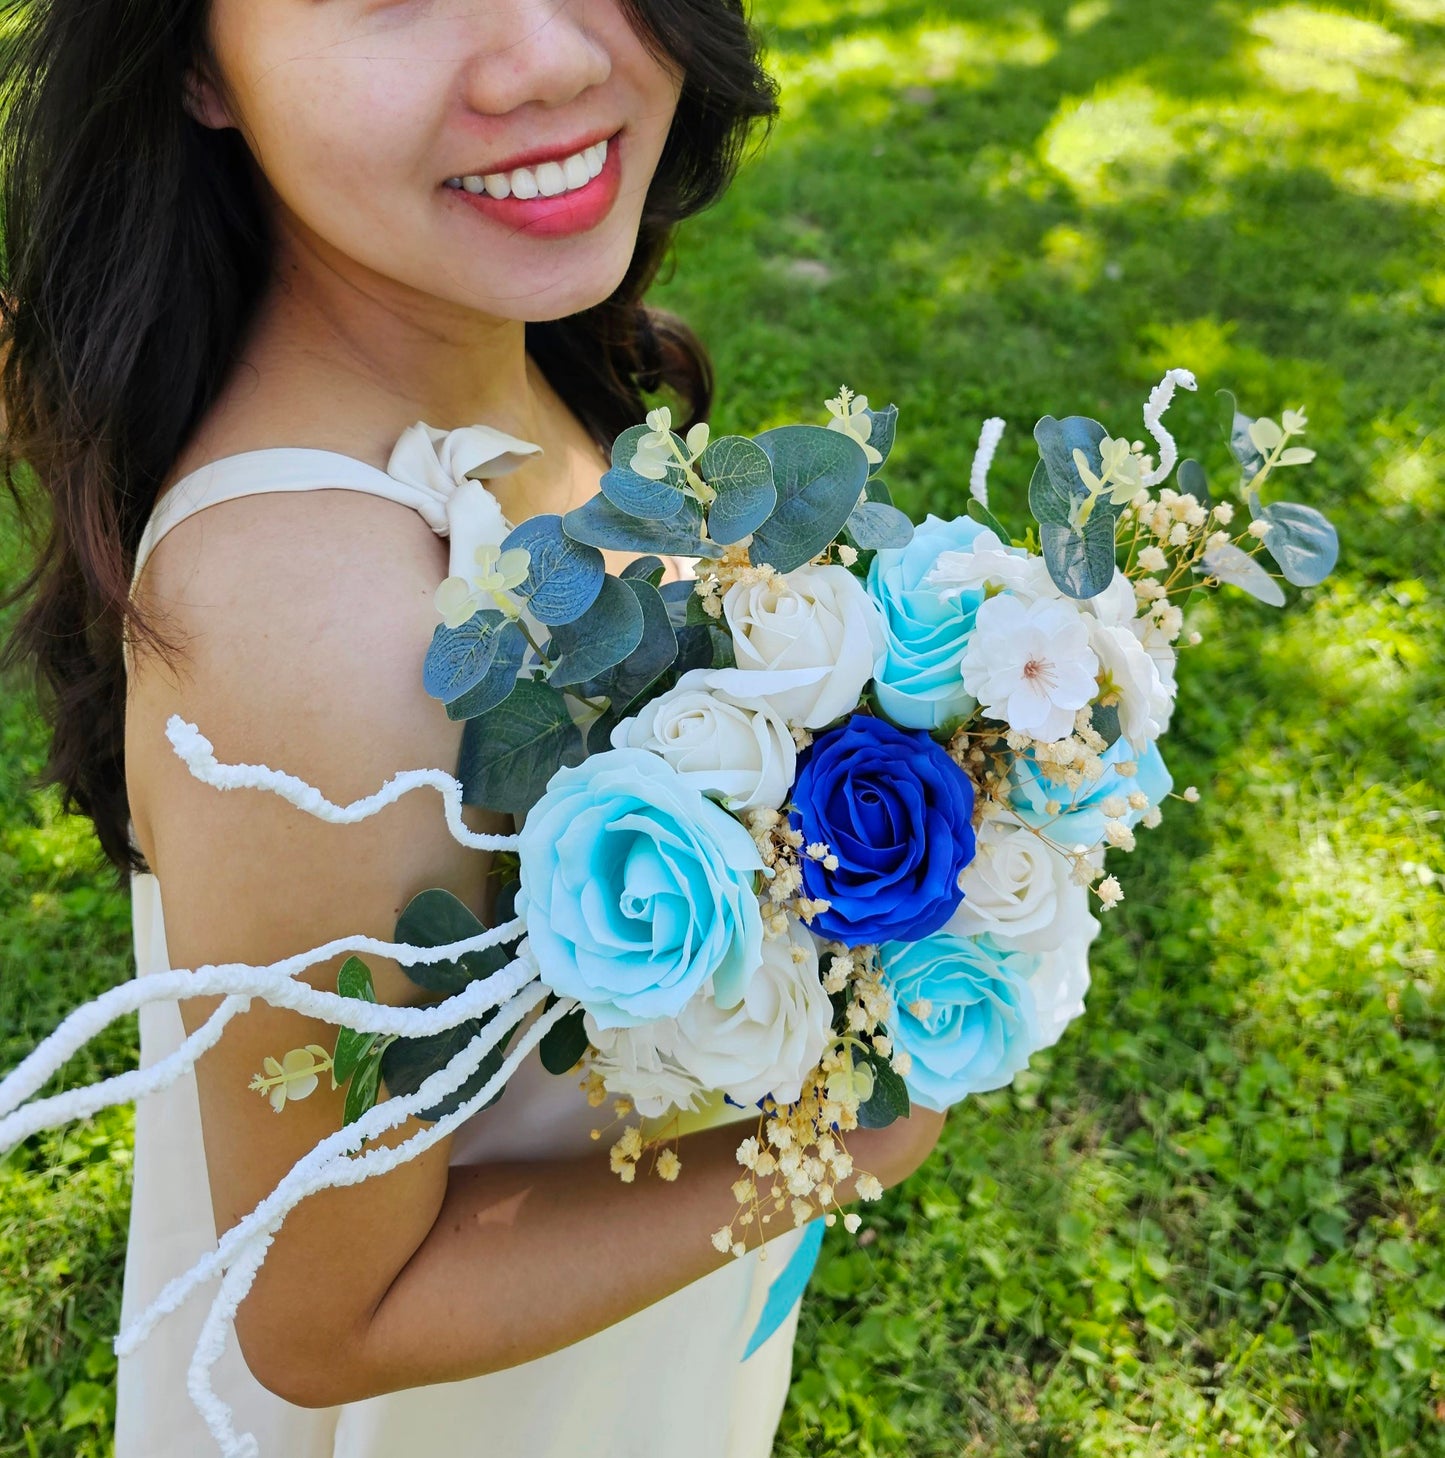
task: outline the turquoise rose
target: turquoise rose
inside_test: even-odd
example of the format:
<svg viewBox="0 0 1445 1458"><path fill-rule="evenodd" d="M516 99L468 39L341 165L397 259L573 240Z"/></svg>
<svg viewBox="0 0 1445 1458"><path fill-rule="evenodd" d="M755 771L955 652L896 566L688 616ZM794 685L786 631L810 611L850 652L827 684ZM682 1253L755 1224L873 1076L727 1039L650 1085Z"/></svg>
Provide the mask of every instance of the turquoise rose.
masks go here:
<svg viewBox="0 0 1445 1458"><path fill-rule="evenodd" d="M911 1101L940 1112L970 1095L1006 1086L1043 1042L1035 999L1029 979L1038 971L1041 959L1037 953L1003 949L988 936L972 938L940 933L917 942L887 942L879 948L883 979L895 1003L889 1029L895 1049L908 1053L912 1064L905 1078Z"/></svg>
<svg viewBox="0 0 1445 1458"><path fill-rule="evenodd" d="M753 877L764 868L754 841L739 822L687 783L665 761L643 750L614 748L554 774L544 795L529 813L520 835L520 890L517 903L543 982L560 995L577 999L602 1028L626 1027L676 1015L691 996L710 981L719 1007L737 1006L762 956L763 927Z"/></svg>
<svg viewBox="0 0 1445 1458"><path fill-rule="evenodd" d="M1120 737L1101 757L1105 767L1103 775L1072 790L1066 782L1052 780L1043 773L1030 751L1015 760L1010 776L1013 787L1008 801L1021 819L1066 851L1080 845L1090 848L1104 840L1106 818L1118 818L1131 828L1146 811L1130 807L1116 817L1106 816L1102 806L1111 796L1124 800L1134 791L1142 791L1151 806L1160 806L1174 784L1155 743L1140 753ZM1133 776L1119 775L1116 765L1132 760L1138 765ZM1048 812L1049 802L1058 803L1058 815Z"/></svg>
<svg viewBox="0 0 1445 1458"><path fill-rule="evenodd" d="M965 591L945 602L938 588L924 586L922 581L944 551L966 551L984 528L968 517L946 521L930 514L916 529L907 547L877 551L865 585L884 616L887 646L874 665L875 690L880 708L894 723L907 728L935 731L951 720L970 714L977 703L963 688L959 664L974 628L975 614L984 600L983 591Z"/></svg>

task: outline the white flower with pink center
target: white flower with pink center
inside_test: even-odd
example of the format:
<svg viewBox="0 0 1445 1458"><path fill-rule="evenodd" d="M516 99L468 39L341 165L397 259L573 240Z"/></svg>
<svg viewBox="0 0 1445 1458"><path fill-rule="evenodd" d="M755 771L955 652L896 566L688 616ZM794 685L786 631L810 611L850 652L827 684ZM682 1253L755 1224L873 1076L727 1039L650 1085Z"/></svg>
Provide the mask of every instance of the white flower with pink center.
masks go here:
<svg viewBox="0 0 1445 1458"><path fill-rule="evenodd" d="M1073 603L1059 599L1023 602L1006 592L987 600L978 609L974 634L960 664L965 689L978 700L985 714L1043 742L1066 738L1072 732L1076 712L1090 703L1097 694L1098 658L1090 645L1088 627Z"/></svg>

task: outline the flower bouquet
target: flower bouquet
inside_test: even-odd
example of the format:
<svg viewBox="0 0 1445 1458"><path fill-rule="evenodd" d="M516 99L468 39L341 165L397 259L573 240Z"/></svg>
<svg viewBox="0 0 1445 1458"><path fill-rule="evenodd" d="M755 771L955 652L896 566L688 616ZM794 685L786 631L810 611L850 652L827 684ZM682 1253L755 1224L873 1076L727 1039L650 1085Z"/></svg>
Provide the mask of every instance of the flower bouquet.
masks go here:
<svg viewBox="0 0 1445 1458"><path fill-rule="evenodd" d="M251 1085L279 1111L327 1079L345 1089L345 1122L118 1338L124 1352L203 1281L223 1274L202 1345L223 1331L290 1208L318 1188L355 1183L422 1152L504 1093L508 1077L533 1050L597 1109L610 1102L612 1170L678 1178L683 1121L729 1101L744 1124L733 1222L698 1236L741 1255L750 1225L860 1222L837 1198L844 1180L866 1201L883 1190L849 1155L848 1134L1004 1086L1084 1010L1090 944L1123 891L1104 860L1158 822L1174 788L1157 743L1170 724L1188 595L1224 583L1274 605L1333 570L1338 538L1320 512L1263 496L1279 474L1310 461L1304 412L1251 420L1228 401L1227 433L1246 521L1177 450L1162 417L1189 372L1170 370L1143 409L1152 452L1085 417L1040 420L1026 534L1013 535L991 511L987 478L1004 424L985 423L962 516L909 521L884 483L899 414L842 388L822 422L712 439L706 423L678 435L665 408L618 436L597 497L564 516L537 516L513 528L439 431L426 433L461 502L422 683L464 727L457 771L409 770L348 807L269 767L219 763L199 729L174 715L166 734L192 773L219 788L265 788L332 822L358 821L424 784L440 790L453 836L491 855L497 902L491 928L446 890L423 890L402 911L391 943L350 936L263 969L240 964L152 975L86 1005L0 1085L0 1150L37 1129L174 1082L253 996L332 1022L337 1040L268 1058ZM212 1019L161 1065L42 1101L32 1098L61 1060L113 1018L152 999L227 993ZM415 1008L378 1005L362 954L391 956L434 1001ZM199 1353L191 1387L225 1449L229 1418ZM480 835L461 823L463 803L519 817L518 835ZM298 983L296 972L346 951L335 994ZM695 576L668 582L662 555L695 560ZM425 1126L393 1147L375 1139L414 1116ZM606 571L603 550L638 554L618 576Z"/></svg>

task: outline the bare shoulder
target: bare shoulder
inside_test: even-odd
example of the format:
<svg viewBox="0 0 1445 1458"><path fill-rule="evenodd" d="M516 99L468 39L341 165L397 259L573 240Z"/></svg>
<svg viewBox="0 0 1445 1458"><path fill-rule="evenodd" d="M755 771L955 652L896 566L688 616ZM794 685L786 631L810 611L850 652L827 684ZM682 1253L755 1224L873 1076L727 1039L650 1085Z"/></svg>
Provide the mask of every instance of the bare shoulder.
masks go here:
<svg viewBox="0 0 1445 1458"><path fill-rule="evenodd" d="M446 544L409 508L352 490L320 490L248 497L212 506L181 522L158 544L142 575L141 597L182 651L175 667L146 652L134 664L127 708L127 771L138 832L144 819L147 856L162 884L172 965L228 960L270 961L351 931L389 938L402 905L418 890L445 885L479 909L486 859L454 842L444 825L439 794L415 791L370 820L346 826L325 824L264 791L219 791L192 777L164 735L171 714L197 725L222 761L263 764L295 774L340 804L368 795L401 770L424 767L455 771L463 729L421 688L421 664L438 619L432 596L446 569ZM474 828L494 828L469 810Z"/></svg>

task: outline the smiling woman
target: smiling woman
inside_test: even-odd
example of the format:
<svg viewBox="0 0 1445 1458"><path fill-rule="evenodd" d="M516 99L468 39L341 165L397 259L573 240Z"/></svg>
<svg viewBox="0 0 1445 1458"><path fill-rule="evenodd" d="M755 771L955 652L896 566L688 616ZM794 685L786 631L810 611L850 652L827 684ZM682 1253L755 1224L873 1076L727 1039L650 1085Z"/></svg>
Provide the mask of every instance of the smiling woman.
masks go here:
<svg viewBox="0 0 1445 1458"><path fill-rule="evenodd" d="M775 98L739 0L459 0L379 6L340 0L179 0L157 9L122 0L33 0L4 50L4 398L13 489L50 533L14 599L28 598L6 658L35 669L54 734L48 774L95 823L103 849L131 877L138 975L240 960L262 965L362 929L383 939L421 888L448 888L478 916L493 909L486 856L456 843L431 808L399 804L363 826L299 825L265 795L212 796L179 765L162 732L171 714L205 723L223 754L280 763L341 800L369 792L403 767L456 765L461 731L417 680L452 539L573 505L594 491L606 448L666 388L692 424L706 417L712 388L706 353L684 325L643 303L678 221L713 202L731 180L752 122L772 117ZM530 1058L498 1104L389 1175L310 1198L291 1214L232 1324L185 1305L121 1360L116 1444L119 1458L196 1458L220 1432L227 1452L290 1458L379 1458L400 1453L613 1454L764 1458L787 1390L795 1312L786 1301L754 1341L793 1233L736 1261L696 1238L732 1213L733 1135L707 1127L681 1140L694 1180L627 1189L585 1153L596 1114ZM298 1013L257 1006L237 1013L194 1070L139 1106L125 1312L133 1317L343 1123L342 1095L318 1086L276 1118L256 1074L329 1033ZM142 1064L153 1069L205 1026L216 1000L195 998L180 1016L153 1003L141 1014ZM927 1153L938 1124L922 1116L865 1139L867 1167L894 1181ZM372 959L377 999L398 1004L418 995L393 960ZM334 988L340 957L302 974ZM471 830L504 829L469 806ZM663 1379L639 1396L638 1372Z"/></svg>

